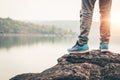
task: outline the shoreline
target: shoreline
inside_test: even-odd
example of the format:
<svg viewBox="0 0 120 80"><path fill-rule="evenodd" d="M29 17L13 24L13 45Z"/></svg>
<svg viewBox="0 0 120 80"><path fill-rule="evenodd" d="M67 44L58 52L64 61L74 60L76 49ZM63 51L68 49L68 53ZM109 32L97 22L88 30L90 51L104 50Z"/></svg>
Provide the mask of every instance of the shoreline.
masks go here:
<svg viewBox="0 0 120 80"><path fill-rule="evenodd" d="M4 33L6 34L0 34L0 38L1 36L4 37L8 37L6 36L11 37L23 36L30 37L30 36L33 37L74 37L74 35L63 35L59 34L61 35L55 34L10 34L6 33L8 34Z"/></svg>

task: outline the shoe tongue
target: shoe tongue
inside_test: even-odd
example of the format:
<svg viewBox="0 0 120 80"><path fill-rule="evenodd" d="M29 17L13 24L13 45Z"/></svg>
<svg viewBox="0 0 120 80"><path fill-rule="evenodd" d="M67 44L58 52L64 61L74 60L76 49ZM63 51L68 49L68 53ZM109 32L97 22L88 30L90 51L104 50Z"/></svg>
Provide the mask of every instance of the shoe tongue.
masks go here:
<svg viewBox="0 0 120 80"><path fill-rule="evenodd" d="M83 46L85 44L80 44L79 42L75 43L80 46Z"/></svg>
<svg viewBox="0 0 120 80"><path fill-rule="evenodd" d="M77 41L76 44L80 46L83 46L84 44L84 43Z"/></svg>
<svg viewBox="0 0 120 80"><path fill-rule="evenodd" d="M71 48L74 48L76 46L83 46L85 44L79 44L77 40L76 44Z"/></svg>

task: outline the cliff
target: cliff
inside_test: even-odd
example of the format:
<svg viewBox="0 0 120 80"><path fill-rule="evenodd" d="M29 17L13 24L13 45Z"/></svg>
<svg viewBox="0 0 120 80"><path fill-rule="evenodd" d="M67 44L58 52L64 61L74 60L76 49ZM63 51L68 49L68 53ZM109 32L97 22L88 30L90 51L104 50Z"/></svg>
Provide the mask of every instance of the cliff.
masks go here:
<svg viewBox="0 0 120 80"><path fill-rule="evenodd" d="M98 50L91 50L93 51L84 54L80 54L76 53L77 54L67 54L58 59L58 64L57 64L51 68L46 70L41 73L29 73L18 75L10 79L11 80L120 80L120 54L115 53L111 52L101 52Z"/></svg>

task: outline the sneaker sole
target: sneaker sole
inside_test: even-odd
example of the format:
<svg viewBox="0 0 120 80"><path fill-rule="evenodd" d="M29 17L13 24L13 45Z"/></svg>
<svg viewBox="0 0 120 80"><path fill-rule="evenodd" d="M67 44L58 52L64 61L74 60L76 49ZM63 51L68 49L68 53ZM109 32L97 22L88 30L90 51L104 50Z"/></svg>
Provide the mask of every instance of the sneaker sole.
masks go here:
<svg viewBox="0 0 120 80"><path fill-rule="evenodd" d="M99 51L104 52L108 52L110 50L106 49L102 49Z"/></svg>
<svg viewBox="0 0 120 80"><path fill-rule="evenodd" d="M78 53L82 54L83 53L87 53L91 51L89 50L85 50L87 51L80 51L68 52L71 53Z"/></svg>

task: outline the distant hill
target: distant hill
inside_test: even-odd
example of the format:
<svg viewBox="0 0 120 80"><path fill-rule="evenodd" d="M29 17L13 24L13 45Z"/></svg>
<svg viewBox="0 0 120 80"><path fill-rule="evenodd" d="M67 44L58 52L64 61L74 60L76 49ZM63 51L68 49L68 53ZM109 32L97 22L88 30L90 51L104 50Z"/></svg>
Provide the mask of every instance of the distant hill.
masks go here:
<svg viewBox="0 0 120 80"><path fill-rule="evenodd" d="M68 30L73 30L71 31L77 32L80 24L79 21L67 20L57 20L59 21L55 20L57 21L32 21L32 22L42 25L40 24L45 25L55 25L57 27Z"/></svg>
<svg viewBox="0 0 120 80"><path fill-rule="evenodd" d="M47 25L43 24L39 25L31 22L26 22L10 19L12 18L3 18L5 19L1 18L0 19L0 34L33 34L48 35L52 35L63 36L68 35L72 35L76 34L74 33L70 30L66 30L56 27L54 26L56 25Z"/></svg>
<svg viewBox="0 0 120 80"><path fill-rule="evenodd" d="M54 21L29 21L40 25L53 25L59 28L61 28L67 30L73 30L71 31L75 32L79 34L80 32L80 28L79 30L80 23L78 19L78 21L76 20L58 20ZM93 22L92 26L97 26L100 24L97 22ZM98 27L96 27L96 28L97 28Z"/></svg>
<svg viewBox="0 0 120 80"><path fill-rule="evenodd" d="M76 20L64 20L48 21L22 21L14 20L10 18L0 18L0 34L6 33L19 34L34 34L49 35L58 35L56 36L60 35L58 36L64 35L62 36L67 35L71 35L78 36L80 32L80 23L78 19L78 21ZM100 32L99 27L100 29L99 24L99 22L93 22L91 28L90 33L90 37L98 37L100 36ZM117 40L119 36L120 37L119 33L120 29L120 27L119 27L120 25L117 25L112 24L111 27L111 34L113 38L117 38Z"/></svg>
<svg viewBox="0 0 120 80"><path fill-rule="evenodd" d="M78 33L79 35L80 31L80 23L78 19L78 21L76 20L58 20L54 21L29 21L40 25L54 25L56 27L61 28L67 30L72 30L74 32ZM120 36L119 33L120 29L120 25L111 24L111 32L112 34L110 35L115 36ZM99 31L100 25L99 27L100 23L99 22L95 22L93 21L91 26L91 30L90 33L94 32L95 34L99 35Z"/></svg>

